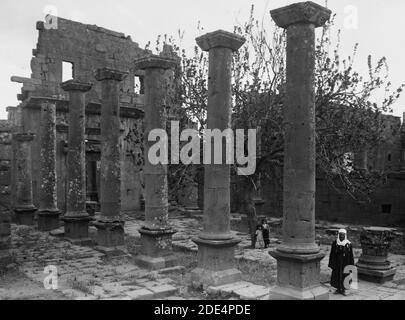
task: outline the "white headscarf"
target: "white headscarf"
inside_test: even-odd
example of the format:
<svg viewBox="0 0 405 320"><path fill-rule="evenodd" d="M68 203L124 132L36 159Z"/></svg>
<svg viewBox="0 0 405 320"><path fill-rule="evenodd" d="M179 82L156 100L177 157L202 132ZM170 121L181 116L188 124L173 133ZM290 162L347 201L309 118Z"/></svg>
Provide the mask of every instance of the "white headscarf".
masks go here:
<svg viewBox="0 0 405 320"><path fill-rule="evenodd" d="M350 242L347 238L347 231L345 229L341 229L338 231L337 240L337 245L344 246L347 244L350 244ZM345 234L345 238L342 242L339 238L339 234L341 233Z"/></svg>

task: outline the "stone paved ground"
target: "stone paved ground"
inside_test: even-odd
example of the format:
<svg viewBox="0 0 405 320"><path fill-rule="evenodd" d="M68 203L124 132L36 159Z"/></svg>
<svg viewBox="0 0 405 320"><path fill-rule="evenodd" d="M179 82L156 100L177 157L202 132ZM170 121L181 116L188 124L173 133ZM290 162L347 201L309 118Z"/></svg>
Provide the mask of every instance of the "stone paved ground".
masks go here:
<svg viewBox="0 0 405 320"><path fill-rule="evenodd" d="M216 288L210 288L204 293L194 291L188 288L189 279L188 271L195 266L195 254L197 247L191 240L201 229L201 218L175 218L170 221L179 232L174 236L174 246L178 252L182 264L187 265L186 268L177 268L166 270L162 273L150 272L133 265L131 255L126 255L112 259L89 247L81 247L45 233L38 232L32 227L13 226L12 235L12 251L17 272L12 275L17 278L20 271L22 285L12 286L10 281L3 282L0 278L0 299L50 299L74 299L78 300L89 299L204 299L208 298L235 299L266 299L271 285L275 282L276 262L264 249L248 249L250 242L246 233L235 232L242 240L236 251L236 258L245 273L243 281L227 286ZM330 288L330 299L356 300L377 299L405 299L405 255L390 255L390 259L398 269L394 281L381 285L360 281L358 290L354 290L347 296L334 295L327 282L330 278L330 270L327 266L329 250L329 246L321 245L327 255L321 264L321 276L323 284ZM139 248L139 228L142 222L128 216L125 228L129 252L135 256ZM58 290L54 292L43 290L43 282L45 277L44 268L52 264L58 268ZM274 249L279 241L275 233L270 246ZM361 250L355 249L355 257L359 258ZM36 290L21 289L30 287L29 282ZM91 234L94 235L95 229L91 227ZM263 279L258 278L261 271Z"/></svg>

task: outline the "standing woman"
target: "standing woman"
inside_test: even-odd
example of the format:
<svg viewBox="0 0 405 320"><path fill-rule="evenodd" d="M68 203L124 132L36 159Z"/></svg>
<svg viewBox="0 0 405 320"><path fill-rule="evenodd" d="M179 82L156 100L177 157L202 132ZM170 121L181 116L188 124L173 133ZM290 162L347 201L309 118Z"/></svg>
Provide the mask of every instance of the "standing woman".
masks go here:
<svg viewBox="0 0 405 320"><path fill-rule="evenodd" d="M331 286L337 289L335 294L339 294L346 295L345 291L344 282L345 278L350 274L345 274L344 271L345 267L349 265L354 265L354 261L352 245L347 238L347 231L344 229L340 229L338 233L338 237L332 244L329 260L329 266L332 270L331 282Z"/></svg>

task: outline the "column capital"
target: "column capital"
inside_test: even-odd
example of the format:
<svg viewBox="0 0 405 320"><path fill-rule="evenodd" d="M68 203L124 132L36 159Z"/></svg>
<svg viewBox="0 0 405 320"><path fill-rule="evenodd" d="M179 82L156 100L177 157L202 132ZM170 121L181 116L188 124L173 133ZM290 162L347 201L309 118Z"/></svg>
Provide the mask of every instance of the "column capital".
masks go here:
<svg viewBox="0 0 405 320"><path fill-rule="evenodd" d="M179 63L177 59L169 57L154 55L149 55L139 58L134 61L135 67L137 69L141 70L153 68L166 69L170 69L176 67Z"/></svg>
<svg viewBox="0 0 405 320"><path fill-rule="evenodd" d="M324 25L330 18L332 12L328 9L313 2L309 1L305 2L301 2L270 11L272 18L279 27L286 29L291 25L298 24L312 24L316 27L320 27Z"/></svg>
<svg viewBox="0 0 405 320"><path fill-rule="evenodd" d="M35 136L35 134L29 133L16 133L18 134L13 134L13 140L20 142L29 142L34 140Z"/></svg>
<svg viewBox="0 0 405 320"><path fill-rule="evenodd" d="M208 51L213 48L219 47L232 49L230 50L236 51L246 42L245 38L239 35L229 32L222 30L219 30L212 32L196 38L196 42L203 51Z"/></svg>
<svg viewBox="0 0 405 320"><path fill-rule="evenodd" d="M61 83L60 87L64 90L68 92L73 91L87 92L91 90L92 86L92 84L87 82L82 82L75 80L71 80Z"/></svg>
<svg viewBox="0 0 405 320"><path fill-rule="evenodd" d="M96 72L95 77L97 81L109 80L122 81L127 77L129 73L124 71L117 70L117 69L104 68L100 68L96 70Z"/></svg>

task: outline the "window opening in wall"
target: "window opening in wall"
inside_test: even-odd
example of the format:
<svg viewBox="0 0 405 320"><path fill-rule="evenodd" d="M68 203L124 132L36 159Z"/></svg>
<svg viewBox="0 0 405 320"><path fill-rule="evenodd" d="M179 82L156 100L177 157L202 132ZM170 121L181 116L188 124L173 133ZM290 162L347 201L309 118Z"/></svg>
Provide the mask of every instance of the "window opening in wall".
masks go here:
<svg viewBox="0 0 405 320"><path fill-rule="evenodd" d="M74 79L74 64L70 62L63 61L62 64L62 82L63 82Z"/></svg>
<svg viewBox="0 0 405 320"><path fill-rule="evenodd" d="M381 207L383 215L384 214L389 214L391 213L392 205L390 204L383 204Z"/></svg>
<svg viewBox="0 0 405 320"><path fill-rule="evenodd" d="M143 95L144 93L144 78L141 76L135 76L134 79L134 93L139 95Z"/></svg>

